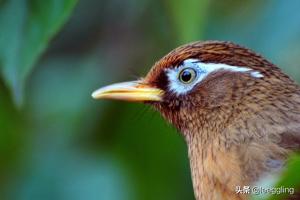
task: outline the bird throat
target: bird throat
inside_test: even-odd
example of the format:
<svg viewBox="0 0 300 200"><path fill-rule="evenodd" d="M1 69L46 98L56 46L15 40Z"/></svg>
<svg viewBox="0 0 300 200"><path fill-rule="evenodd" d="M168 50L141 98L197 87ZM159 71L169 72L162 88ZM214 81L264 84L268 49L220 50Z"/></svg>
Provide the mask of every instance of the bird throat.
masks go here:
<svg viewBox="0 0 300 200"><path fill-rule="evenodd" d="M241 160L247 149L240 149L240 145L235 145L231 143L231 138L223 134L223 130L227 129L229 123L231 123L233 109L225 109L218 107L206 107L208 108L198 107L195 111L195 107L190 107L181 103L171 102L173 103L167 102L166 105L160 104L154 104L154 106L162 115L167 121L175 126L183 136L188 147L188 154L190 162L191 173L193 184L194 192L196 200L239 200L248 199L247 194L237 194L235 191L238 186L246 186L251 184L252 180L245 178L245 174L247 174Z"/></svg>
<svg viewBox="0 0 300 200"><path fill-rule="evenodd" d="M190 162L191 173L196 200L210 199L211 200L224 200L247 199L247 195L237 194L235 191L236 187L239 186L247 185L243 177L243 171L239 164L240 160L239 150L233 146L227 148L224 138L220 137L220 131L224 125L219 122L225 120L222 120L211 118L213 116L218 117L218 114L212 115L207 115L206 111L204 110L197 112L189 112L181 109L176 115L173 109L172 115L168 115L169 111L165 112L161 112L165 118L169 120L170 123L174 124L179 131L183 134L188 147L188 151ZM206 117L210 116L209 119Z"/></svg>
<svg viewBox="0 0 300 200"><path fill-rule="evenodd" d="M220 143L217 139L214 141L205 143L200 141L202 139L194 137L192 140L187 139L188 150L190 161L190 165L192 177L195 196L197 200L207 199L214 200L222 200L226 199L230 200L241 199L248 199L245 195L235 193L235 188L238 186L248 185L243 178L243 172L239 164L239 155L235 152L239 152L234 149L230 149L220 148Z"/></svg>

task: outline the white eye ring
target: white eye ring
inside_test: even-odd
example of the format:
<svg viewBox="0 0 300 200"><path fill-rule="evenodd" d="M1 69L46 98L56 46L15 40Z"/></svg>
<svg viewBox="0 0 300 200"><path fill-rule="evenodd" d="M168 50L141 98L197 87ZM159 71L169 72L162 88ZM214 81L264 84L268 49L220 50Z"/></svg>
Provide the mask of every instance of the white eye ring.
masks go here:
<svg viewBox="0 0 300 200"><path fill-rule="evenodd" d="M189 84L195 80L197 75L197 73L194 69L189 67L190 68L185 68L180 71L178 75L178 78L181 83L185 84Z"/></svg>

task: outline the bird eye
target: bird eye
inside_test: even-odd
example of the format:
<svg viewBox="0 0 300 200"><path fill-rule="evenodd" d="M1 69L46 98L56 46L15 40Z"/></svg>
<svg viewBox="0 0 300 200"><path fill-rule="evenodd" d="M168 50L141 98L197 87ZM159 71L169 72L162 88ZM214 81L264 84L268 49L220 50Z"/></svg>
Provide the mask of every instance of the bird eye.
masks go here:
<svg viewBox="0 0 300 200"><path fill-rule="evenodd" d="M184 69L179 73L179 77L178 77L180 81L181 82L185 84L188 84L192 82L196 77L196 71L194 69L190 68L186 68Z"/></svg>

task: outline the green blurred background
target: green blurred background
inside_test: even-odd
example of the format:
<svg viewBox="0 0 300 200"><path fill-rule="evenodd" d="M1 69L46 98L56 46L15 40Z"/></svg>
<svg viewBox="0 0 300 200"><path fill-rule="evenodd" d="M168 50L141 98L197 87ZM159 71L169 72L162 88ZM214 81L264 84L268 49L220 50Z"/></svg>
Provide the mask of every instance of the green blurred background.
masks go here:
<svg viewBox="0 0 300 200"><path fill-rule="evenodd" d="M232 41L246 46L262 54L300 82L300 1L260 0L245 1L235 0L125 0L0 0L0 69L1 73L0 86L0 200L7 200L136 200L169 200L194 199L186 147L180 135L155 112L147 106L122 102L106 101L95 101L90 96L93 90L106 84L133 79L145 75L155 61L172 49L186 42L211 39Z"/></svg>

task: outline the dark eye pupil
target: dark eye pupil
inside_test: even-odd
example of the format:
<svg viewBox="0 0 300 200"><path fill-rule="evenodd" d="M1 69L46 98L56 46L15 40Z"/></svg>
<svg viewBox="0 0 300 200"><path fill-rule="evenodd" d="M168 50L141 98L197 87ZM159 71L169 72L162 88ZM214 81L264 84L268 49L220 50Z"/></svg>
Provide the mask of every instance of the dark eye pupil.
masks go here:
<svg viewBox="0 0 300 200"><path fill-rule="evenodd" d="M192 76L191 72L187 70L185 71L183 71L181 75L181 80L185 82L189 82L191 80Z"/></svg>

